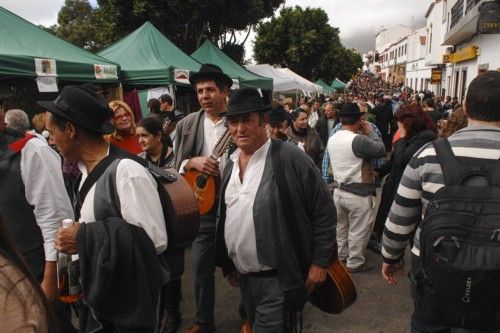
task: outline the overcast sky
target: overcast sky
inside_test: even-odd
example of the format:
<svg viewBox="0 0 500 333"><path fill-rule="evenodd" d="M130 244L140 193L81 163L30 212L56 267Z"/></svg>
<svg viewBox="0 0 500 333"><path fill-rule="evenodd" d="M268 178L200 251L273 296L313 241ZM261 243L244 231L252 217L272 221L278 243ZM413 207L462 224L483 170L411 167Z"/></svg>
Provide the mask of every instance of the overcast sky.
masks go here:
<svg viewBox="0 0 500 333"><path fill-rule="evenodd" d="M415 27L421 27L425 22L425 14L432 0L357 0L353 1L339 0L286 0L286 6L293 6L298 5L302 6L319 7L326 11L329 17L331 25L339 28L342 41L347 47L356 49L361 52L373 49L375 43L374 39L377 32L382 26L389 27L399 24L411 26L413 17L413 23ZM0 0L0 5L35 24L40 24L48 26L56 23L58 12L65 0ZM95 0L90 1L95 4Z"/></svg>

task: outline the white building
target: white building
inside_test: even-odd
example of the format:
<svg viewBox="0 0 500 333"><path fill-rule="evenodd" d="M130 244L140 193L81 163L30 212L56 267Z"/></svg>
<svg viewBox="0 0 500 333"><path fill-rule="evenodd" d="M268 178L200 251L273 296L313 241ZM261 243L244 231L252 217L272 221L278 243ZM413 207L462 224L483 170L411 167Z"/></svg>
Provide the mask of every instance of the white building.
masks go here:
<svg viewBox="0 0 500 333"><path fill-rule="evenodd" d="M412 88L414 90L428 90L431 79L431 67L426 64L427 42L427 27L423 27L416 30L407 37L408 48L408 52L406 66L406 71L405 86Z"/></svg>
<svg viewBox="0 0 500 333"><path fill-rule="evenodd" d="M406 26L402 25L399 25L388 28L382 28L376 36L375 47L375 51L379 53L385 49L390 45L412 32L412 29Z"/></svg>
<svg viewBox="0 0 500 333"><path fill-rule="evenodd" d="M446 30L442 44L451 46L448 53L443 55L443 62L447 63L445 74L445 82L444 87L446 95L456 96L461 100L465 97L467 88L472 80L479 74L487 70L500 70L500 1L472 0L443 0L442 20Z"/></svg>

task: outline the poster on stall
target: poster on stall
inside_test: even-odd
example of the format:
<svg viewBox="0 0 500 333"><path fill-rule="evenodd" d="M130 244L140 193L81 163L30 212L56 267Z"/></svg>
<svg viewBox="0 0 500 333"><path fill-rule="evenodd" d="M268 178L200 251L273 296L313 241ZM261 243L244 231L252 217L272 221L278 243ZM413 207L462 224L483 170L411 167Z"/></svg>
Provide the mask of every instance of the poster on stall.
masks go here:
<svg viewBox="0 0 500 333"><path fill-rule="evenodd" d="M56 63L55 59L35 58L34 57L35 65L35 69L37 76L42 77L53 76L51 77L57 76L57 72Z"/></svg>
<svg viewBox="0 0 500 333"><path fill-rule="evenodd" d="M179 69L174 69L174 81L180 83L190 85L189 78L189 70Z"/></svg>
<svg viewBox="0 0 500 333"><path fill-rule="evenodd" d="M37 84L39 92L43 93L44 92L58 92L57 79L56 77L52 76L38 76L36 79Z"/></svg>

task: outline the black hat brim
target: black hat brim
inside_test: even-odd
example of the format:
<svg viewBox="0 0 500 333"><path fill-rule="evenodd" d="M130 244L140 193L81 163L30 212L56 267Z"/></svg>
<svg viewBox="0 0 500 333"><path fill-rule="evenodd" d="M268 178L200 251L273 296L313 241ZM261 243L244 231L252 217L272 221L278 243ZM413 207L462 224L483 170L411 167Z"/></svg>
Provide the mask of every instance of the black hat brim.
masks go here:
<svg viewBox="0 0 500 333"><path fill-rule="evenodd" d="M63 118L74 123L79 126L83 127L91 131L97 132L103 134L103 135L107 134L111 134L115 132L115 127L109 122L105 122L99 127L93 127L87 126L70 117L68 117L67 113L56 105L55 105L53 101L37 101L37 104L42 107L42 108Z"/></svg>
<svg viewBox="0 0 500 333"><path fill-rule="evenodd" d="M243 107L235 110L236 109L228 109L228 111L220 115L222 115L230 118L232 117L250 113L260 113L269 112L272 108L271 104L270 106L266 106L259 108L247 108Z"/></svg>
<svg viewBox="0 0 500 333"><path fill-rule="evenodd" d="M232 87L233 83L233 81L230 77L223 73L213 72L199 72L194 74L190 75L189 80L190 84L194 87L195 86L197 82L202 81L213 80L218 82L222 82L226 85L228 89Z"/></svg>

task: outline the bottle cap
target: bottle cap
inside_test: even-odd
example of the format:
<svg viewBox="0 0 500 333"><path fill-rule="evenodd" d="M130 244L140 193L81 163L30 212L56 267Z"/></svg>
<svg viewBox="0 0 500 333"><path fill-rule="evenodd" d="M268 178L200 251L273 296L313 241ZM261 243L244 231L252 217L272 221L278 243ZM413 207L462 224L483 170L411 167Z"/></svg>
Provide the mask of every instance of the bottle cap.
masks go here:
<svg viewBox="0 0 500 333"><path fill-rule="evenodd" d="M72 226L74 222L72 219L64 219L62 223L63 223L63 228L68 228Z"/></svg>

